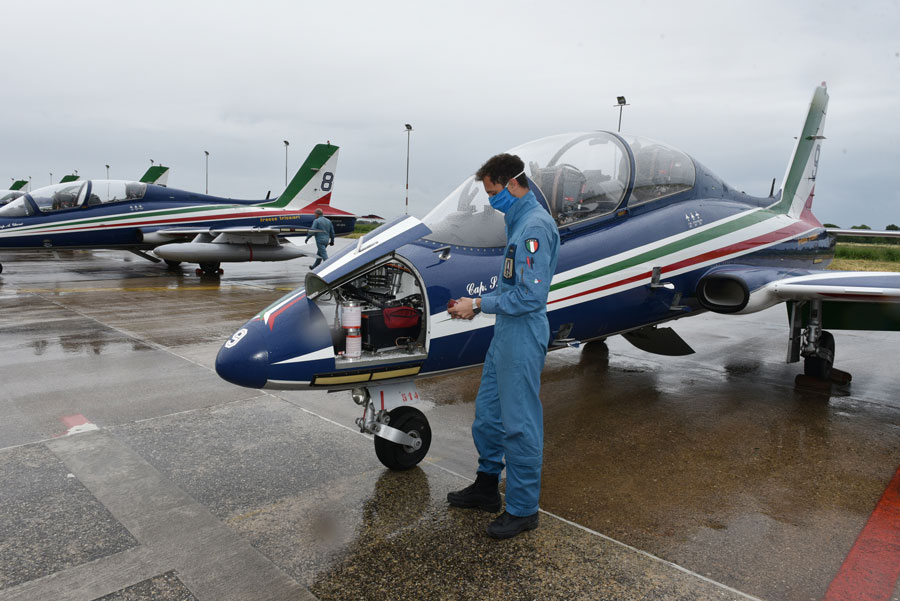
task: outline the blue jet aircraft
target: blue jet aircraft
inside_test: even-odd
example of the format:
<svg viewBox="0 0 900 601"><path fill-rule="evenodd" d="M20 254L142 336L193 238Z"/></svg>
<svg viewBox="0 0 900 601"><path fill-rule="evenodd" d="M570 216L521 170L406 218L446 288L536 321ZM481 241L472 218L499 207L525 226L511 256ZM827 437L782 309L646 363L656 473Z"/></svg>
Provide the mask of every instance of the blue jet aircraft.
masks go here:
<svg viewBox="0 0 900 601"><path fill-rule="evenodd" d="M0 208L0 252L82 248L127 250L153 261L165 260L171 267L183 262L199 263L198 274L221 274L220 262L289 260L309 253L286 240L283 236L306 232L313 220L315 209L320 207L333 224L336 234L347 234L354 230L356 216L330 206L339 147L320 143L312 151L282 194L274 200L234 200L179 190L149 183L118 180L71 181L30 191ZM146 254L151 249L158 258Z"/></svg>
<svg viewBox="0 0 900 601"><path fill-rule="evenodd" d="M824 271L833 256L834 241L811 212L828 98L824 85L816 89L779 193L756 198L735 190L687 154L655 140L598 131L550 136L509 150L524 159L532 191L558 224L562 244L547 306L552 349L621 334L641 349L668 355L694 352L671 330L657 325L710 311L727 314L753 313L783 302L788 304L788 362L805 361L804 370L810 377L827 378L833 369L834 337L827 329L898 329L900 325L900 273ZM426 455L432 434L425 415L406 403L417 399L414 379L482 364L492 336L493 315L480 314L470 321L451 319L445 309L450 299L480 295L497 287L506 246L504 215L492 209L481 185L471 176L421 220L405 217L374 230L306 276L305 285L262 311L239 329L220 349L215 365L221 378L250 388L347 390L364 410L356 425L375 436L376 455L390 469L405 469L415 465ZM512 277L528 277L526 266L518 266Z"/></svg>

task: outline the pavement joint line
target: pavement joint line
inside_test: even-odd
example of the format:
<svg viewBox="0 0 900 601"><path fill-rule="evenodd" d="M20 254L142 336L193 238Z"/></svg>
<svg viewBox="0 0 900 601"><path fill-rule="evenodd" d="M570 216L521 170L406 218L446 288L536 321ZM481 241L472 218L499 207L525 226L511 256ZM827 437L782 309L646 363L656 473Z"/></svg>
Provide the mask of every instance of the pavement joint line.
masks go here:
<svg viewBox="0 0 900 601"><path fill-rule="evenodd" d="M172 570L167 558L155 559L151 550L146 547L139 546L81 564L69 567L57 572L26 582L5 590L0 590L0 601L25 601L75 597L89 601L134 585ZM85 572L90 572L91 578L85 578Z"/></svg>
<svg viewBox="0 0 900 601"><path fill-rule="evenodd" d="M750 601L765 601L759 598L743 592L679 565L632 546L587 527L562 517L546 510L539 508L539 512L573 527L654 561L701 580L707 583L742 597ZM460 474L448 468L426 459L423 462L468 482L475 482L470 478Z"/></svg>
<svg viewBox="0 0 900 601"><path fill-rule="evenodd" d="M116 326L104 322L94 317L76 309L67 306L52 299L37 295L44 300L74 314L78 315L83 318L94 322L104 327L112 330L129 338L137 340L157 350L164 352L210 371L214 371L214 369L195 360L184 356L156 342L135 334Z"/></svg>
<svg viewBox="0 0 900 601"><path fill-rule="evenodd" d="M129 531L146 553L162 559L157 565L176 570L181 580L198 599L245 601L251 599L316 600L313 595L203 505L185 492L121 440L109 433L100 430L76 436L57 439L46 445L121 525ZM106 585L114 587L108 593L120 590L129 584L113 580ZM81 577L90 580L90 567L79 566ZM56 598L38 589L35 599ZM121 473L128 473L129 477L123 480ZM152 489L153 495L143 494Z"/></svg>
<svg viewBox="0 0 900 601"><path fill-rule="evenodd" d="M751 601L764 601L759 598L743 592L679 565L632 546L587 527L542 509L538 509L541 513L628 550L710 584ZM325 421L363 437L368 438L366 434L362 433L357 430L318 414L295 403L271 393L263 391L267 394L299 409L304 412L317 417ZM422 462L468 482L474 482L474 480L425 458Z"/></svg>

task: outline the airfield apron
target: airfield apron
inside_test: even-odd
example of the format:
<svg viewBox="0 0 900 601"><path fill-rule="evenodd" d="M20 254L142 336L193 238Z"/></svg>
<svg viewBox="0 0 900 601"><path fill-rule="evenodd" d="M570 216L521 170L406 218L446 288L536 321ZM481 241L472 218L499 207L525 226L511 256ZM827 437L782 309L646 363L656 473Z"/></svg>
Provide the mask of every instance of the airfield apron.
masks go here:
<svg viewBox="0 0 900 601"><path fill-rule="evenodd" d="M540 489L543 442L543 423L541 402L539 398L540 378L550 337L546 306L551 280L556 268L559 244L559 235L554 221L530 192L516 201L506 214L507 244L498 290L482 297L481 310L496 315L495 332L486 357L476 403L476 414L472 428L473 438L479 454L479 471L499 475L505 464L507 472L506 511L515 516L528 516L537 512Z"/></svg>

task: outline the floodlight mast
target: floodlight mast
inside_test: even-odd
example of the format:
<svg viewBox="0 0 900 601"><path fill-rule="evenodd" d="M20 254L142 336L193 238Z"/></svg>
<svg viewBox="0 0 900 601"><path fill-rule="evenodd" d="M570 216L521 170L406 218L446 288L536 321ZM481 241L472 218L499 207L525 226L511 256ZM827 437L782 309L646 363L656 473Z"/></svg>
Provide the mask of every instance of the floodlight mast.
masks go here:
<svg viewBox="0 0 900 601"><path fill-rule="evenodd" d="M408 136L407 158L406 177L406 193L405 210L405 214L408 215L408 192L409 168L410 146L410 134L413 129L411 125L407 123L405 126Z"/></svg>
<svg viewBox="0 0 900 601"><path fill-rule="evenodd" d="M625 96L617 96L617 105L614 105L614 107L618 107L620 111L619 116L618 127L617 132L621 132L622 113L624 106L630 106L626 102Z"/></svg>

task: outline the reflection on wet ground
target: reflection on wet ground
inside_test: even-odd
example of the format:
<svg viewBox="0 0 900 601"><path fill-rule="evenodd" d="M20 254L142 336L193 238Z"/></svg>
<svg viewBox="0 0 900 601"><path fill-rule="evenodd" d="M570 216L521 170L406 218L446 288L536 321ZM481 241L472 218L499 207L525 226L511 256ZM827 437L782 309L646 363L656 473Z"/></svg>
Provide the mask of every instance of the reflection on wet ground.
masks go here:
<svg viewBox="0 0 900 601"><path fill-rule="evenodd" d="M448 509L444 497L474 475L475 455L469 430L481 370L472 369L420 382L435 438L427 462L407 473L388 472L375 459L371 439L353 431L357 409L345 394L297 392L266 393L234 387L218 379L210 369L219 346L235 328L282 295L306 274L308 261L228 266L221 281L210 283L184 269L180 275L120 253L76 251L62 263L33 259L7 264L0 280L0 415L0 599L132 598L128 595L227 600L189 559L162 560L161 510L174 512L185 540L231 541L207 545L196 561L223 566L221 578L258 582L234 558L281 575L279 589L232 592L235 599L297 599L296 582L323 599L741 599L742 593L773 600L821 599L900 463L900 393L890 360L898 341L895 334L837 333L837 365L853 373L853 383L824 392L794 387L798 366L783 364L785 329L783 309L746 317L703 316L673 326L699 352L678 358L645 355L619 337L549 354L542 378L546 447L541 506L545 510L539 530L499 544L482 534L491 514ZM72 416L84 416L101 430L58 439ZM128 517L121 508L156 502L160 508ZM135 469L104 474L105 456ZM62 586L90 582L92 594ZM650 555L642 554L599 535L611 537Z"/></svg>

